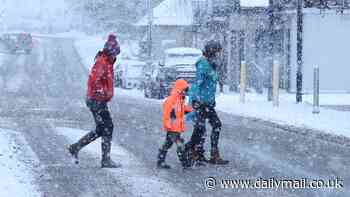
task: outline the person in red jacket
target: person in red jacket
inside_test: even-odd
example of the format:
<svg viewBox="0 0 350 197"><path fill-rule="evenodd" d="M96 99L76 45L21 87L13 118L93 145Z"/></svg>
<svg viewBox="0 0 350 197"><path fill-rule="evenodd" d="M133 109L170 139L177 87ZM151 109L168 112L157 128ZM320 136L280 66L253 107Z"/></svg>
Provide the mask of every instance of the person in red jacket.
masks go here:
<svg viewBox="0 0 350 197"><path fill-rule="evenodd" d="M107 104L112 98L114 94L114 75L113 64L115 63L117 55L120 53L120 48L115 35L111 34L104 46L103 50L98 52L95 58L95 63L92 68L89 77L86 103L93 115L96 125L96 129L83 136L79 141L69 146L68 150L74 158L76 163L78 164L78 154L81 149L101 136L102 140L101 146L102 150L102 155L101 168L115 168L121 166L113 162L110 157L112 136L113 134L113 123Z"/></svg>
<svg viewBox="0 0 350 197"><path fill-rule="evenodd" d="M163 106L163 126L165 131L167 132L165 142L159 150L157 165L158 168L167 169L171 167L165 163L166 156L168 151L174 143L177 145L177 154L181 163L184 169L190 167L188 160L185 153L184 141L181 137L181 133L185 132L185 113L192 112L192 107L185 105L185 96L189 88L188 82L182 79L178 79L175 83L170 95L165 99Z"/></svg>

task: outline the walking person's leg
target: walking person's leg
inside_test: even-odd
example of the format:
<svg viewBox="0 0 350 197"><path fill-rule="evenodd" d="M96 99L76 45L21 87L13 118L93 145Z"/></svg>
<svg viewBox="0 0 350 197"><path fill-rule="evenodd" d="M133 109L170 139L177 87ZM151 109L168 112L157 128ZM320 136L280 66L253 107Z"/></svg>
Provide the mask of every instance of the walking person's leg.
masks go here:
<svg viewBox="0 0 350 197"><path fill-rule="evenodd" d="M172 167L166 163L165 161L168 150L172 147L173 143L174 143L171 134L172 136L171 132L167 132L166 139L164 143L160 149L159 149L157 165L158 168L169 169Z"/></svg>
<svg viewBox="0 0 350 197"><path fill-rule="evenodd" d="M181 164L184 169L189 168L191 165L189 161L188 160L187 153L186 155L185 148L184 139L182 138L180 133L176 133L174 137L175 138L174 141L177 146L177 155Z"/></svg>
<svg viewBox="0 0 350 197"><path fill-rule="evenodd" d="M101 107L101 113L100 111L101 121L101 133L102 139L101 144L102 154L101 167L104 168L116 168L122 166L119 164L117 164L110 158L112 140L114 127L113 123L108 107L106 103L103 103Z"/></svg>
<svg viewBox="0 0 350 197"><path fill-rule="evenodd" d="M207 162L207 160L204 155L205 152L204 147L205 140L206 136L206 126L205 128L206 120L206 113L203 107L196 110L196 117L193 132L190 140L186 145L186 152L189 152L190 158L193 161Z"/></svg>
<svg viewBox="0 0 350 197"><path fill-rule="evenodd" d="M86 103L92 114L94 118L96 126L95 130L88 133L84 136L78 140L79 141L75 143L71 145L70 145L68 149L70 153L75 159L75 163L77 164L79 163L78 158L78 154L81 149L95 140L99 137L101 136L102 130L103 129L102 124L101 110L99 105L97 101L89 100L87 100Z"/></svg>
<svg viewBox="0 0 350 197"><path fill-rule="evenodd" d="M222 165L227 164L230 162L221 158L218 145L219 143L220 134L222 126L221 120L219 118L216 112L214 107L210 107L208 111L208 116L209 122L212 127L211 140L211 157L209 161L212 164L217 164Z"/></svg>

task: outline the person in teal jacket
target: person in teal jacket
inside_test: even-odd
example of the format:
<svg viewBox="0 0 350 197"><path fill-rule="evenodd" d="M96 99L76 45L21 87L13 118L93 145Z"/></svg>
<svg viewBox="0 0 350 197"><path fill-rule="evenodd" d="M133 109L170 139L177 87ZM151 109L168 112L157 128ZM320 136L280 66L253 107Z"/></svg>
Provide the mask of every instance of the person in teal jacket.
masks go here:
<svg viewBox="0 0 350 197"><path fill-rule="evenodd" d="M215 104L215 100L216 88L218 80L218 76L216 71L212 65L209 62L207 58L203 56L197 61L196 65L197 69L196 76L196 80L194 84L193 83L192 93L193 97L192 100L194 100L207 105L213 105Z"/></svg>
<svg viewBox="0 0 350 197"><path fill-rule="evenodd" d="M216 112L215 107L216 103L215 99L216 95L216 89L218 81L217 67L220 66L218 59L219 54L222 50L220 43L216 41L209 41L206 45L202 56L196 63L196 80L192 85L189 94L189 101L194 109L195 113L193 133L190 140L186 145L186 149L192 161L203 165L207 162L214 164L224 165L230 163L226 160L223 160L220 155L218 146L220 133L222 124ZM212 127L211 138L211 145L210 158L208 161L204 155L205 151L203 147L205 140L206 129L205 125L207 118Z"/></svg>

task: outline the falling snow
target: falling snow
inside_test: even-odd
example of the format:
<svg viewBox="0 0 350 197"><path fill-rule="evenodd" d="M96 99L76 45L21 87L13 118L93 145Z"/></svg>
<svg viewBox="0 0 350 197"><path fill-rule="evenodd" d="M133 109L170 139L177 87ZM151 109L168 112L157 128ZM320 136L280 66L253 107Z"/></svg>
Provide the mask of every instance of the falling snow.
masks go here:
<svg viewBox="0 0 350 197"><path fill-rule="evenodd" d="M350 88L348 60L350 25L350 0L99 0L0 0L0 196L37 197L124 197L219 196L348 197L350 177ZM306 179L332 184L317 188L246 188L232 184L228 189L221 185L224 181L266 180L297 180ZM183 157L193 162L196 158L189 142L197 143L193 133L202 135L204 157L210 159L209 163L197 161L184 168ZM185 79L189 85L189 92L183 87L172 90L177 79ZM166 154L164 145L166 130L169 135L167 141L176 143ZM185 105L191 106L195 111L184 116ZM171 104L173 111L168 113L163 103ZM93 143L83 148L83 144L88 141ZM113 166L113 160L118 168L105 169ZM120 46L120 54L115 53ZM79 159L74 157L79 151ZM171 169L163 169L168 164Z"/></svg>

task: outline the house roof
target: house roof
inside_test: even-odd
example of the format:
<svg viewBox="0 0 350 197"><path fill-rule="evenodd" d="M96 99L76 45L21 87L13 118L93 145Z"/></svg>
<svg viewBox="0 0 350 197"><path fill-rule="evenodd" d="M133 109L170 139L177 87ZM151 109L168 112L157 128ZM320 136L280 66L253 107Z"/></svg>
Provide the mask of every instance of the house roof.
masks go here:
<svg viewBox="0 0 350 197"><path fill-rule="evenodd" d="M172 48L165 50L165 53L170 54L197 54L201 55L202 53L202 51L201 50L196 48L182 47L178 47L176 48Z"/></svg>
<svg viewBox="0 0 350 197"><path fill-rule="evenodd" d="M165 0L158 6L153 9L153 25L176 26L188 26L193 24L193 20L192 1L186 0ZM136 26L147 26L148 24L148 14L141 19L141 20L136 23Z"/></svg>
<svg viewBox="0 0 350 197"><path fill-rule="evenodd" d="M241 7L268 7L269 3L269 0L240 0L240 3Z"/></svg>

